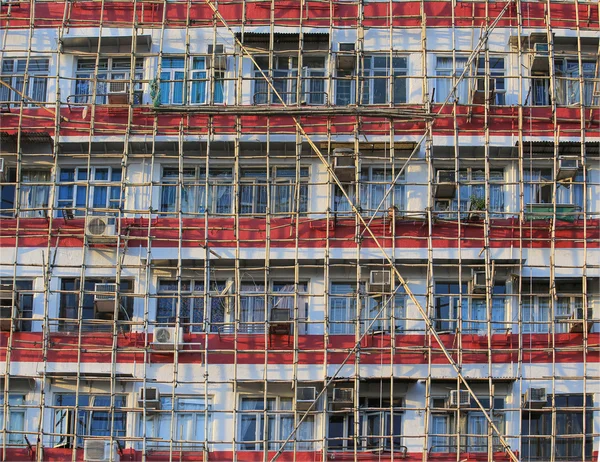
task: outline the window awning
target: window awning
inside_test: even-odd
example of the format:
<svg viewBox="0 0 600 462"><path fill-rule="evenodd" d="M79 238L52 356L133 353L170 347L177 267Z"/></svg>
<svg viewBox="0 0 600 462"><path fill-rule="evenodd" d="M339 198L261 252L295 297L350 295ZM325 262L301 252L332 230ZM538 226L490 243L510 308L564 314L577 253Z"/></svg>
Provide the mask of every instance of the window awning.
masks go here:
<svg viewBox="0 0 600 462"><path fill-rule="evenodd" d="M96 52L100 42L100 53L131 53L134 36L105 36L103 37L71 37L63 38L62 43L62 53L74 53L83 51L88 52ZM149 52L152 44L152 39L150 35L140 35L135 38L135 51L140 53Z"/></svg>

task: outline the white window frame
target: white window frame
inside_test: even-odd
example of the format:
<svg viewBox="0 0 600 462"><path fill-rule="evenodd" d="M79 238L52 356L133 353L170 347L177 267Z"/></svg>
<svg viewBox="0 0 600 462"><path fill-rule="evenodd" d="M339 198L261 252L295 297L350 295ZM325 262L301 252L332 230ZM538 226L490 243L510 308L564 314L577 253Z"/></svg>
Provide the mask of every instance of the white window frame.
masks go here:
<svg viewBox="0 0 600 462"><path fill-rule="evenodd" d="M59 170L58 194L56 198L56 205L59 215L61 210L72 209L75 215L84 215L86 209L91 209L102 215L116 214L123 205L124 201L121 186L123 179L123 171L121 167L105 166L96 165L98 166L90 166L89 171L87 167L63 166ZM94 202L95 194L99 188L106 188L106 200L103 207L95 207ZM74 174L74 181L60 181L63 171L73 170ZM62 188L72 188L72 199L60 199ZM107 180L95 180L96 175L98 170L107 170ZM78 193L81 189L85 191L85 204L78 203ZM119 194L119 200L117 201L111 198L112 189L117 187ZM112 181L113 172L120 170L120 180ZM80 175L85 176L85 179L79 179Z"/></svg>
<svg viewBox="0 0 600 462"><path fill-rule="evenodd" d="M183 60L182 66L174 67L169 66L169 61L161 65L160 103L167 105L193 105L224 104L224 87L225 71L207 68L208 56L190 56L186 71L185 64L185 56L179 55L170 55L162 59ZM181 84L181 101L174 99L176 84Z"/></svg>
<svg viewBox="0 0 600 462"><path fill-rule="evenodd" d="M177 310L177 304L181 301L188 304L189 316L187 320L183 317L180 308L180 325L188 332L195 333L204 331L205 322L204 318L205 292L203 279L186 279L181 281L182 289L180 293L177 288L177 280L160 279L157 286L158 290L156 321L161 325L175 325ZM170 300L171 308L171 316L168 318L173 318L173 322L167 321L159 321L159 305L163 304L168 305ZM169 282L174 282L176 287L172 289L162 288ZM209 320L210 314L206 313Z"/></svg>
<svg viewBox="0 0 600 462"><path fill-rule="evenodd" d="M264 404L264 397L255 395L240 395L239 417L238 442L237 450L252 450L261 451L265 449L265 442L268 450L278 450L294 428L294 421L298 422L303 415L299 415L294 420L293 397L266 397L266 411ZM306 451L314 450L315 428L313 416L307 416L301 424L294 436L285 447L285 451L293 451L295 445L297 450ZM255 419L255 431L254 440L243 440L244 436L242 424L245 415ZM243 410L243 400L255 400L263 404L262 409L250 410ZM310 429L311 437L304 440L299 441L304 426L304 430ZM283 419L291 420L291 426L284 428ZM273 426L269 423L274 420ZM265 426L267 434L265 439Z"/></svg>
<svg viewBox="0 0 600 462"><path fill-rule="evenodd" d="M401 333L405 330L406 318L406 307L407 297L402 288L399 288L395 296L387 294L383 295L379 294L375 296L371 295L364 298L363 303L363 331L366 330L384 304L385 308L373 324L369 332L384 332L390 334L393 328L396 333ZM391 314L392 310L395 315L393 320ZM395 300L390 301L391 297Z"/></svg>
<svg viewBox="0 0 600 462"><path fill-rule="evenodd" d="M481 57L477 62L477 78L481 79L488 75L490 81L494 80L494 85L493 89L495 94L494 101L490 101L490 105L496 105L501 106L506 105L506 85L507 81L506 76L506 56L490 55L489 58L490 64L494 61L498 62L502 60L503 68L495 67L490 67L488 72L486 72L485 65L485 57ZM474 80L472 84L474 90L477 84L477 80ZM498 83L500 79L502 82L502 88L499 88ZM483 62L483 67L479 65Z"/></svg>
<svg viewBox="0 0 600 462"><path fill-rule="evenodd" d="M356 321L357 311L356 307L357 303L357 287L355 282L332 281L330 286L328 315L329 331L330 335L354 335L356 326ZM354 292L338 292L345 286L349 288ZM333 304L339 303L340 306L334 308Z"/></svg>
<svg viewBox="0 0 600 462"><path fill-rule="evenodd" d="M75 78L73 96L75 100L70 103L81 104L90 104L93 93L94 85L96 85L96 104L107 104L108 100L108 95L111 91L111 85L117 86L122 79L126 95L129 93L129 86L132 71L131 66L131 58L115 57L109 57L105 58L101 58L97 64L95 58L77 58L75 66ZM144 62L144 58L136 58L135 67L133 71L134 89L135 96L133 101L137 104L141 103L141 97ZM80 68L82 63L87 63L92 67ZM124 63L129 62L129 67L119 67ZM85 94L82 90L86 90Z"/></svg>
<svg viewBox="0 0 600 462"><path fill-rule="evenodd" d="M27 106L31 106L32 102L42 103L47 102L48 94L49 66L50 62L50 58L30 58L28 63L27 58L19 57L5 57L2 61L0 79L5 82L13 88L20 91L26 96L32 100L25 99L23 104ZM0 102L13 102L12 106L16 106L23 98L17 93L2 85L0 88ZM28 81L27 88L23 89L26 73L28 76ZM43 99L36 98L36 93L43 93ZM41 81L42 90L36 87Z"/></svg>
<svg viewBox="0 0 600 462"><path fill-rule="evenodd" d="M25 445L25 440L26 414L27 414L25 406L26 402L26 393L8 393L8 404L6 429L4 419L4 391L0 395L0 405L1 409L0 416L0 430L10 431L11 433L3 433L3 442L8 446Z"/></svg>
<svg viewBox="0 0 600 462"><path fill-rule="evenodd" d="M180 395L175 395L175 406L173 406L172 396L160 396L161 405L159 410L147 412L145 422L140 420L141 425L145 425L146 437L153 440L146 442L146 447L153 447L162 448L170 446L171 440L172 417L176 418L175 429L174 446L179 450L190 451L202 449L208 449L207 444L211 440L212 426L212 396L206 401L204 397ZM197 401L198 409L181 409L181 401ZM189 424L184 429L185 419L189 419ZM167 432L166 436L161 435L160 429ZM144 428L139 429L142 436Z"/></svg>

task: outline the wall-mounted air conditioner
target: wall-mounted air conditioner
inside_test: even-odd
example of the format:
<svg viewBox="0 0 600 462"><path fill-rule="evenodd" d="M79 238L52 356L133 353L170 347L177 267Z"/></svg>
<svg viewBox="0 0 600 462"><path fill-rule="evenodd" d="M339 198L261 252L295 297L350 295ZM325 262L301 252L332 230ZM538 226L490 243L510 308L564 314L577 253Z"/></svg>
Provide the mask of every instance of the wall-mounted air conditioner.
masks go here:
<svg viewBox="0 0 600 462"><path fill-rule="evenodd" d="M584 315L584 308L575 308L571 316L570 321L571 319L570 328L570 333L582 333L584 330L584 322L585 324ZM585 330L588 332L590 331L593 325L593 309L588 307L587 312L587 326L585 326Z"/></svg>
<svg viewBox="0 0 600 462"><path fill-rule="evenodd" d="M558 155L558 161L556 179L558 181L572 179L576 176L580 166L579 160L581 160L576 156L570 156Z"/></svg>
<svg viewBox="0 0 600 462"><path fill-rule="evenodd" d="M169 349L174 350L176 346L180 346L183 342L183 330L180 328L178 333L175 327L156 327L154 331L154 337L152 346L156 349Z"/></svg>
<svg viewBox="0 0 600 462"><path fill-rule="evenodd" d="M117 443L106 440L86 439L84 442L84 461L89 462L104 462L109 461L120 462L120 456L117 447Z"/></svg>
<svg viewBox="0 0 600 462"><path fill-rule="evenodd" d="M526 391L524 397L524 407L537 408L544 407L547 403L547 399L546 388L542 387L543 388L531 388Z"/></svg>
<svg viewBox="0 0 600 462"><path fill-rule="evenodd" d="M353 149L347 148L335 148L333 151L333 163L332 167L335 174L341 182L352 182L355 178L356 167L355 164L355 153Z"/></svg>
<svg viewBox="0 0 600 462"><path fill-rule="evenodd" d="M317 394L316 387L296 387L296 407L300 410L306 410L312 405L316 398Z"/></svg>
<svg viewBox="0 0 600 462"><path fill-rule="evenodd" d="M352 404L354 400L354 388L334 388L332 396L332 403L341 404Z"/></svg>
<svg viewBox="0 0 600 462"><path fill-rule="evenodd" d="M434 198L445 198L450 199L454 198L456 191L456 185L455 170L438 170L436 173L436 182L434 186Z"/></svg>
<svg viewBox="0 0 600 462"><path fill-rule="evenodd" d="M91 216L87 218L86 230L86 234L89 238L93 238L112 237L116 235L116 227L114 223L113 225L114 218L108 217Z"/></svg>
<svg viewBox="0 0 600 462"><path fill-rule="evenodd" d="M207 60L207 68L212 68L223 71L226 70L227 64L227 57L225 54L225 48L223 44L217 44L214 47L212 43L207 46L207 51L208 55ZM214 49L214 55L212 54Z"/></svg>
<svg viewBox="0 0 600 462"><path fill-rule="evenodd" d="M547 58L549 54L549 48L548 43L535 43L534 46L534 57L537 58Z"/></svg>
<svg viewBox="0 0 600 462"><path fill-rule="evenodd" d="M117 283L96 283L94 290L94 305L97 312L108 313L112 313L114 312L116 296L117 296Z"/></svg>
<svg viewBox="0 0 600 462"><path fill-rule="evenodd" d="M147 387L140 390L138 398L138 407L144 407L148 410L149 409L153 409L155 410L160 409L160 394L157 388L153 387Z"/></svg>
<svg viewBox="0 0 600 462"><path fill-rule="evenodd" d="M370 271L369 280L368 292L391 292L391 272L388 270L374 270Z"/></svg>
<svg viewBox="0 0 600 462"><path fill-rule="evenodd" d="M472 288L472 293L485 293L486 289L486 275L485 271L473 271Z"/></svg>
<svg viewBox="0 0 600 462"><path fill-rule="evenodd" d="M491 78L488 79L488 89L486 93L486 78L477 78L475 81L475 88L473 94L473 104L485 104L486 101L492 104L495 102L495 79Z"/></svg>
<svg viewBox="0 0 600 462"><path fill-rule="evenodd" d="M469 392L465 390L451 390L449 397L449 407L466 407L470 406L471 402L471 396Z"/></svg>
<svg viewBox="0 0 600 462"><path fill-rule="evenodd" d="M342 70L351 70L355 68L356 62L355 43L340 43L338 49L339 50L336 57L336 68Z"/></svg>

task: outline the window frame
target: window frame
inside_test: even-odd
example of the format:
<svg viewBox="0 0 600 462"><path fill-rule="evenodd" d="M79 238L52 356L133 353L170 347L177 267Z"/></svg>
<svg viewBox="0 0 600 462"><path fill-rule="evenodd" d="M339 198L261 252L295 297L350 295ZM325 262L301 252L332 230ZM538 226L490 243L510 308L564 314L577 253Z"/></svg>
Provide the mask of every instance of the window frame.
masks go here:
<svg viewBox="0 0 600 462"><path fill-rule="evenodd" d="M186 57L182 55L170 55L163 57L160 66L160 105L215 105L224 104L224 85L226 70L217 70L207 66L211 55L190 56L186 64ZM181 83L181 100L174 98L176 85ZM181 66L173 67L163 64L166 60L168 64L174 60L182 60ZM167 99L163 98L166 93Z"/></svg>
<svg viewBox="0 0 600 462"><path fill-rule="evenodd" d="M0 286L9 286L12 293L11 299L7 297L0 300L0 307L14 310L13 297L17 303L19 317L11 322L18 323L18 328L13 327L14 331L29 332L33 332L33 313L35 293L33 279L26 279L18 278L15 280L11 278L0 278ZM27 306L26 310L20 307L20 305ZM30 288L25 287L26 283ZM5 304L5 301L10 302ZM15 289L15 282L17 287ZM9 295L5 293L4 296ZM26 303L24 299L28 301Z"/></svg>
<svg viewBox="0 0 600 462"><path fill-rule="evenodd" d="M179 323L183 328L185 333L199 333L204 332L206 323L204 317L206 294L204 287L204 279L195 279L191 278L181 280L181 292L179 292L177 281L168 279L159 279L157 286L156 322L158 326L174 326L176 322L177 304L181 300L180 316ZM168 305L170 301L171 307L171 315L165 320L159 319L159 311L162 309L160 304ZM174 282L175 288L171 289L161 288L161 284L166 284L170 282ZM189 312L187 316L181 314L185 311ZM210 311L206 315L210 320ZM184 306L186 301L188 307ZM167 296L172 294L172 298Z"/></svg>
<svg viewBox="0 0 600 462"><path fill-rule="evenodd" d="M77 58L75 63L74 90L72 96L74 99L71 103L80 104L91 104L91 99L94 93L94 85L96 89L96 104L103 105L108 104L108 95L111 93L110 86L122 80L125 86L125 94L129 95L130 90L129 85L131 81L131 75L133 71L133 82L134 104L141 104L143 87L142 83L144 66L144 58L135 58L135 67L132 72L131 65L131 58L125 58L117 56L109 56L101 59L97 62L95 58ZM83 68L80 66L84 63L93 64L93 67ZM129 67L120 68L121 63L125 63L129 61ZM123 78L117 78L116 75L123 75Z"/></svg>
<svg viewBox="0 0 600 462"><path fill-rule="evenodd" d="M18 90L31 99L23 101L24 106L33 106L37 103L44 103L48 102L48 85L50 65L50 57L33 57L28 59L27 57L5 57L1 62L0 73L0 78L14 89ZM7 103L12 107L18 106L23 98L12 90L2 85L0 88L0 102ZM32 69L32 62L41 64L41 70ZM35 89L36 82L42 82L43 90ZM36 93L43 93L43 97L39 102L35 97ZM10 69L5 69L5 63L12 62ZM28 76L27 88L23 88L25 83L25 75ZM24 68L19 68L24 62Z"/></svg>
<svg viewBox="0 0 600 462"><path fill-rule="evenodd" d="M26 444L25 439L26 434L25 430L27 426L27 422L26 393L12 392L8 393L8 400L7 411L8 417L5 428L4 415L4 400L5 394L3 391L0 395L0 406L3 410L0 413L0 430L3 430L3 441L7 446L21 446ZM16 428L12 427L13 423L17 423ZM4 430L11 432L6 434Z"/></svg>
<svg viewBox="0 0 600 462"><path fill-rule="evenodd" d="M57 217L63 210L71 210L75 216L84 216L89 209L93 215L114 216L124 207L124 194L122 194L123 172L122 167L95 165L88 167L64 166L59 168L59 172L57 185L58 191L56 199ZM96 207L94 203L96 199L96 194L102 194L103 189L105 197L104 207ZM96 179L98 172L106 169L108 180ZM73 180L63 180L63 174L68 174L69 170L73 172ZM117 172L120 179L112 180ZM118 199L114 199L115 191L118 195ZM68 197L62 197L64 193Z"/></svg>
<svg viewBox="0 0 600 462"><path fill-rule="evenodd" d="M357 305L358 301L359 288L355 282L345 281L338 281L332 280L329 284L328 319L328 330L330 335L354 335L356 328ZM343 319L333 319L334 309L331 303L340 300L344 305L343 310L336 306L336 313L343 314ZM345 286L354 292L338 292L334 287L339 287L340 291Z"/></svg>

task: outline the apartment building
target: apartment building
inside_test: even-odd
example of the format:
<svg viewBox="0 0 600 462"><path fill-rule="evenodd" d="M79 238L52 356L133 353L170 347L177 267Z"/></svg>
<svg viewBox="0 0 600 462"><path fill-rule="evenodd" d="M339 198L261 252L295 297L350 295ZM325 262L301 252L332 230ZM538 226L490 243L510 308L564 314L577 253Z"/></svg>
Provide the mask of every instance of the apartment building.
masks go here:
<svg viewBox="0 0 600 462"><path fill-rule="evenodd" d="M415 461L597 461L600 445L600 6L597 1L279 0L101 0L3 0L0 6L0 405L1 460L72 461L327 461L332 460Z"/></svg>

